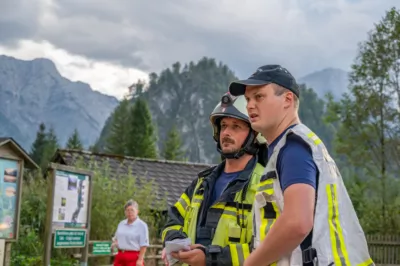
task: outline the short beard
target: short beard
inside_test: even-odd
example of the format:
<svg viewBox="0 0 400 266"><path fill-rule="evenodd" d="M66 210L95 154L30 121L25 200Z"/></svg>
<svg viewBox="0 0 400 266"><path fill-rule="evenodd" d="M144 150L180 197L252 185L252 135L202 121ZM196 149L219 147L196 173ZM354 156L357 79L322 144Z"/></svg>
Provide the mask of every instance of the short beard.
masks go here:
<svg viewBox="0 0 400 266"><path fill-rule="evenodd" d="M223 153L237 153L241 150L240 149L232 148L222 148Z"/></svg>

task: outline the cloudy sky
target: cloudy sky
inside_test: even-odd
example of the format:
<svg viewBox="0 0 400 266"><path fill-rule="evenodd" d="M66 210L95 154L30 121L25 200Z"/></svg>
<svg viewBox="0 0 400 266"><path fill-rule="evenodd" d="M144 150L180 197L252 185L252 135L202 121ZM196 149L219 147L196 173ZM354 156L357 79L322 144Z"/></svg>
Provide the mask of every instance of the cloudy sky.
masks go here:
<svg viewBox="0 0 400 266"><path fill-rule="evenodd" d="M287 67L297 78L327 67L335 67L347 70L355 57L358 43L366 39L367 33L381 18L388 9L394 6L400 7L400 0L182 0L4 0L0 0L0 53L22 59L45 57L53 60L62 75L72 80L79 80L89 83L93 89L118 97L122 96L126 91L126 87L138 79L146 78L149 72L158 72L177 61L186 62L199 60L203 56L213 57L229 65L240 78L246 77L262 64L279 63Z"/></svg>

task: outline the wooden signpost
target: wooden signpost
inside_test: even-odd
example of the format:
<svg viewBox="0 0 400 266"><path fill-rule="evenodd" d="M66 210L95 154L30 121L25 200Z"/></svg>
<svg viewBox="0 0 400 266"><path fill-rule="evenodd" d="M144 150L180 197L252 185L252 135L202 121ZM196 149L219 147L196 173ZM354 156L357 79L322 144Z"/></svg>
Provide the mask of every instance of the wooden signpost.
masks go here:
<svg viewBox="0 0 400 266"><path fill-rule="evenodd" d="M92 180L93 172L80 169L74 167L51 163L47 177L49 180L47 210L45 238L45 249L43 259L43 266L50 266L51 254L52 248L80 248L82 255L80 260L81 266L86 266L88 259L91 211L92 189Z"/></svg>

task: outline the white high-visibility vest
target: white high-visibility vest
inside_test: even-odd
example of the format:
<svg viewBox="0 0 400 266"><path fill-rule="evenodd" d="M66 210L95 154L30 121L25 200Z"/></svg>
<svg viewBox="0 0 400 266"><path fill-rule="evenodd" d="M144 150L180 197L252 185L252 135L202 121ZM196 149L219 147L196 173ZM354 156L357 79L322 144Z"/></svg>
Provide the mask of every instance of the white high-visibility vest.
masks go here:
<svg viewBox="0 0 400 266"><path fill-rule="evenodd" d="M318 136L302 123L289 129L276 145L261 180L254 204L254 248L257 248L284 209L283 193L280 186L279 177L276 171L276 165L279 152L286 142L287 135L291 133L298 135L310 146L314 161L319 171L316 205L311 247L316 251L316 256L319 265L364 266L374 265L369 253L366 238L346 189L340 173L334 161L328 153L326 148ZM303 252L299 245L290 255L273 264L276 265L303 265Z"/></svg>

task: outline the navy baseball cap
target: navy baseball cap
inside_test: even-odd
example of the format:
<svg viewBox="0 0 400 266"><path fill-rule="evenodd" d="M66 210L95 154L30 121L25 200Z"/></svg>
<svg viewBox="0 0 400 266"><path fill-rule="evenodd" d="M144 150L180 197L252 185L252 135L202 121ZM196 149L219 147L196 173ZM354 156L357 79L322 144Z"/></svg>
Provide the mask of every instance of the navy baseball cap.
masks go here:
<svg viewBox="0 0 400 266"><path fill-rule="evenodd" d="M295 79L288 70L279 65L265 65L258 68L248 79L236 81L231 83L229 87L229 92L234 96L244 95L246 86L260 86L269 84L274 83L283 87L291 91L299 98L300 94L299 87Z"/></svg>

